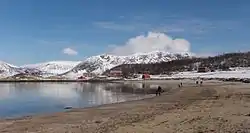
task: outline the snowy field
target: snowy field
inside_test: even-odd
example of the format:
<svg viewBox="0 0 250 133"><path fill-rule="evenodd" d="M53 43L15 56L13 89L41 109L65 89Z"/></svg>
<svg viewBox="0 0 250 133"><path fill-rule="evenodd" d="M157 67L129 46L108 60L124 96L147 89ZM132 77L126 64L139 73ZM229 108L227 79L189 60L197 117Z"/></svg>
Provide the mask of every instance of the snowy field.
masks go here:
<svg viewBox="0 0 250 133"><path fill-rule="evenodd" d="M233 78L246 79L250 79L250 68L231 68L231 71L221 71L211 72L201 73L197 73L197 71L187 72L182 72L176 73L170 76L168 75L151 75L151 78L154 79L163 79L180 78L215 78L226 79Z"/></svg>

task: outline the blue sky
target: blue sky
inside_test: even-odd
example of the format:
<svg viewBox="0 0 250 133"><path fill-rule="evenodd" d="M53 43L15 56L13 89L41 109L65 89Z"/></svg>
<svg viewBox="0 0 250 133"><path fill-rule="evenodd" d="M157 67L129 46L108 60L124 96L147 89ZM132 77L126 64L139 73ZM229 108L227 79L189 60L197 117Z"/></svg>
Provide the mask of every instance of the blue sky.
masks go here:
<svg viewBox="0 0 250 133"><path fill-rule="evenodd" d="M141 40L129 42L132 38L136 39L137 36L144 36L142 43L151 43L145 46L150 47L154 41L149 41L148 32L161 33L169 37L176 38L182 38L186 40L190 43L189 51L198 54L212 54L226 52L245 51L250 50L250 36L249 32L250 22L250 0L152 0L63 0L0 0L0 59L7 62L18 65L48 61L53 60L82 60L86 57L112 51L117 52L114 47L122 49L128 44L127 51L130 47L135 50L140 50L143 45L137 45ZM162 40L157 40L161 46ZM150 51L149 47L143 51Z"/></svg>

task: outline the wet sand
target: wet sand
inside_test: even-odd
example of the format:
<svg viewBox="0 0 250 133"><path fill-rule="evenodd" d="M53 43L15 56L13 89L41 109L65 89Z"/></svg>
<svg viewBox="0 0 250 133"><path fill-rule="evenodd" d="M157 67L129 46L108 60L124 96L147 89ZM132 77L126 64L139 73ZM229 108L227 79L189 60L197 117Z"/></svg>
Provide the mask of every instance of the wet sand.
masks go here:
<svg viewBox="0 0 250 133"><path fill-rule="evenodd" d="M161 85L165 91L161 96L146 99L137 101L133 101L115 104L105 105L90 108L80 109L75 109L68 112L64 112L41 116L36 116L12 120L0 120L0 132L11 133L93 133L173 133L179 132L182 133L195 133L212 132L216 133L235 132L250 132L250 84L215 81L205 81L203 86L198 86L191 80L182 80L184 86L178 89L177 85L181 81L146 81L145 84L154 84Z"/></svg>

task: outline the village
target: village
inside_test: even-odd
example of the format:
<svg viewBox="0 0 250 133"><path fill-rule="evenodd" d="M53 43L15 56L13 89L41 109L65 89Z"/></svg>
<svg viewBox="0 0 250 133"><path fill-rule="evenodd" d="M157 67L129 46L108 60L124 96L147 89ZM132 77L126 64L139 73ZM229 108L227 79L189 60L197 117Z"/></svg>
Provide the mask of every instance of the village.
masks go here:
<svg viewBox="0 0 250 133"><path fill-rule="evenodd" d="M91 80L89 79L94 80L114 80L131 79L140 79L145 80L150 79L151 75L150 77L150 72L144 72L141 74L133 73L135 74L126 74L126 76L122 70L112 70L107 73L101 75L97 75L90 73L85 73L81 76L78 77L77 80Z"/></svg>
<svg viewBox="0 0 250 133"><path fill-rule="evenodd" d="M175 72L168 72L168 74L154 75L149 71L145 71L136 73L126 73L120 69L115 69L117 70L112 70L108 71L105 73L101 75L91 74L93 73L85 73L81 76L80 76L76 79L81 81L98 80L105 81L108 80L149 80L166 79L171 77L174 73ZM191 71L193 72L203 74L201 73L215 72L215 70L208 67L204 67L200 66L202 67L198 67L196 71ZM225 69L224 71L229 71L229 69Z"/></svg>

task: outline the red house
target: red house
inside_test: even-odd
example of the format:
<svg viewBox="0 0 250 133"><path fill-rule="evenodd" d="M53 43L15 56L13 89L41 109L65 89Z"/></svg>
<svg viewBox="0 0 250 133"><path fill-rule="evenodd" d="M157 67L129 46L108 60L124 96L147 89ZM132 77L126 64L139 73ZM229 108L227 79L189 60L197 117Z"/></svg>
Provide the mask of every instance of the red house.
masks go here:
<svg viewBox="0 0 250 133"><path fill-rule="evenodd" d="M86 80L86 77L82 76L78 77L78 80Z"/></svg>
<svg viewBox="0 0 250 133"><path fill-rule="evenodd" d="M116 77L122 77L122 71L118 70L112 70L111 72L110 70L109 76Z"/></svg>
<svg viewBox="0 0 250 133"><path fill-rule="evenodd" d="M142 77L142 79L150 79L150 75L148 74L143 74Z"/></svg>

